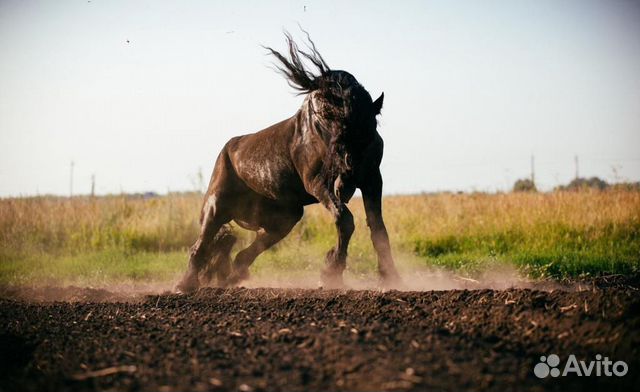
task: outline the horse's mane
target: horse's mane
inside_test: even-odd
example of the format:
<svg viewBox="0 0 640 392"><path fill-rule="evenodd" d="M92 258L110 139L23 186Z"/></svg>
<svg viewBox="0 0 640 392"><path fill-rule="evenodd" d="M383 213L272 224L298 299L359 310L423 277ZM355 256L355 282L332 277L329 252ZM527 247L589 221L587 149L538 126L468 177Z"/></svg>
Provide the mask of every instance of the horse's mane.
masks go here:
<svg viewBox="0 0 640 392"><path fill-rule="evenodd" d="M265 47L282 65L274 65L277 70L284 75L289 85L300 92L301 94L305 94L321 88L324 78L331 70L324 60L307 32L303 30L309 43L307 45L308 52L300 49L288 32L284 31L289 53L289 59L277 51L270 47ZM316 75L305 67L302 59L304 58L311 62L318 70L320 75Z"/></svg>

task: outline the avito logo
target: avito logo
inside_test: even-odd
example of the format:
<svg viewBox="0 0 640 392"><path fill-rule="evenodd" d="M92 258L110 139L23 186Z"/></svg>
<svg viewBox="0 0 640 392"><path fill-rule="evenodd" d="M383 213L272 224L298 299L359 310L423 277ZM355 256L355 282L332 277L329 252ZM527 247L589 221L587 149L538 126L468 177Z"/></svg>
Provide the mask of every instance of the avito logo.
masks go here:
<svg viewBox="0 0 640 392"><path fill-rule="evenodd" d="M614 376L622 377L628 373L628 365L623 361L612 362L607 356L603 359L602 355L597 354L594 361L578 361L575 355L571 354L567 359L561 373L559 366L561 361L559 356L554 353L549 355L540 357L540 362L534 368L534 374L539 378L566 376L572 374L579 376Z"/></svg>

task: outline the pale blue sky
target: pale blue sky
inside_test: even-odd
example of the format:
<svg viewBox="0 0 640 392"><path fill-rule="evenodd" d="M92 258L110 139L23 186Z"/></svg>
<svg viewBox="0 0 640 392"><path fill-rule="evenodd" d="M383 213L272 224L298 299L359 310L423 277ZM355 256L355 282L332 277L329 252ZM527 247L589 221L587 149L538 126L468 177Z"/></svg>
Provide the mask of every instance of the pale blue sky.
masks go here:
<svg viewBox="0 0 640 392"><path fill-rule="evenodd" d="M220 147L232 136L258 130L293 115L302 101L269 66L271 61L260 44L284 50L283 27L300 37L298 23L308 30L331 68L348 70L376 97L384 90L385 104L379 127L386 146L383 168L386 194L444 190L505 190L518 178L528 176L530 155L535 154L537 182L544 190L569 181L574 175L573 155L580 157L580 174L614 180L613 166L621 179L640 180L640 2L627 0L443 1L398 2L288 1L273 2L255 1L26 1L0 0L0 7L0 195L69 194L69 161L75 161L74 192L89 193L91 174L95 173L98 193L189 190L200 167L207 178Z"/></svg>

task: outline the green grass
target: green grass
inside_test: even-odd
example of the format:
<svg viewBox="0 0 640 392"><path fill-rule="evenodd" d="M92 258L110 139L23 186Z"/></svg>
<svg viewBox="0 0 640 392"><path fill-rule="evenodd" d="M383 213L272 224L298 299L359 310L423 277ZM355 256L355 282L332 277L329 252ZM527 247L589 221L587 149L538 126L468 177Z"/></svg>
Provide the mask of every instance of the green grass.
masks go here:
<svg viewBox="0 0 640 392"><path fill-rule="evenodd" d="M619 190L603 192L558 192L543 194L447 194L386 197L384 203L384 213L396 260L402 272L409 275L415 268L438 267L471 277L505 266L514 267L527 276L560 278L608 274L631 274L640 270L640 192ZM64 199L58 198L0 199L0 285L65 285L100 286L121 283L173 283L186 270L188 249L197 236L201 195L174 195L149 200L121 197ZM317 275L323 264L325 252L334 245L336 238L335 228L328 213L316 204L306 208L305 216L286 239L260 256L251 268L252 275L258 277L291 277ZM348 273L357 276L374 276L377 269L377 259L370 242L361 200L355 198L349 205L356 219L356 230L349 248ZM253 237L251 233L241 232L238 249L247 245Z"/></svg>
<svg viewBox="0 0 640 392"><path fill-rule="evenodd" d="M126 252L116 249L111 249L73 254L58 254L34 253L26 255L4 256L0 268L0 285L51 285L102 286L140 282L150 283L155 282L169 282L173 280L185 269L185 253L176 251L166 252L150 252L146 251Z"/></svg>
<svg viewBox="0 0 640 392"><path fill-rule="evenodd" d="M579 229L562 224L543 226L531 231L513 231L491 232L474 235L445 236L440 238L415 240L414 252L425 260L426 264L435 265L468 273L475 273L487 269L491 263L497 262L514 265L533 277L550 277L559 278L585 276L603 274L629 274L637 272L640 266L640 225L635 224L598 227L590 227Z"/></svg>

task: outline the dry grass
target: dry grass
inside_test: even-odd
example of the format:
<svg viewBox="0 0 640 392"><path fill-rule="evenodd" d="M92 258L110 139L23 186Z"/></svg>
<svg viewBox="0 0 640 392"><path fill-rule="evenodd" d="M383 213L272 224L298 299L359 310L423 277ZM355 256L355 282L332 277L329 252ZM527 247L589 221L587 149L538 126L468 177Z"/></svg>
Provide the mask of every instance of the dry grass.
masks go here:
<svg viewBox="0 0 640 392"><path fill-rule="evenodd" d="M201 195L172 195L170 196L147 199L122 196L91 198L60 198L44 197L0 200L0 239L3 250L19 251L30 250L38 250L50 252L99 250L114 247L132 250L163 251L179 249L192 243L198 230L198 211L201 204Z"/></svg>
<svg viewBox="0 0 640 392"><path fill-rule="evenodd" d="M612 191L488 194L444 194L385 197L384 214L396 256L413 265L437 265L471 274L499 262L512 264L532 275L571 276L602 273L628 273L637 271L640 264L640 192L618 190ZM73 283L75 276L140 279L152 279L177 273L185 267L187 249L197 237L201 195L169 195L148 199L119 196L92 198L57 198L47 197L0 200L0 283L33 282L62 277ZM316 204L307 208L303 219L289 236L276 247L259 258L253 269L259 271L316 269L321 263L325 252L335 242L335 229L328 214ZM375 271L375 260L365 223L362 201L356 197L349 205L356 217L356 231L350 249L350 269L357 274ZM242 244L250 240L250 234L244 234Z"/></svg>

